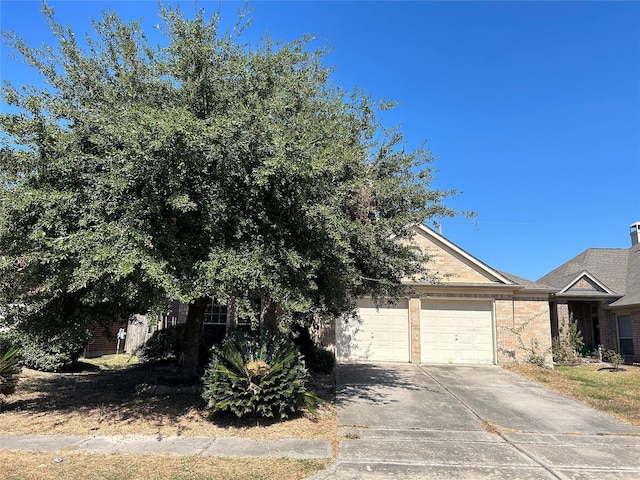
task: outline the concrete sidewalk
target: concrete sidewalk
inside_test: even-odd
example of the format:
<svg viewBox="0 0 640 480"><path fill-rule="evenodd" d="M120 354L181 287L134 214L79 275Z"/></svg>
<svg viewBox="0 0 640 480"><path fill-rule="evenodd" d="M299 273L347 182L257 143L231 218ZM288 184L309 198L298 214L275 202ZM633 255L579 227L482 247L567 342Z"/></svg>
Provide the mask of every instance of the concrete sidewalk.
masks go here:
<svg viewBox="0 0 640 480"><path fill-rule="evenodd" d="M328 441L300 439L272 440L256 440L231 437L181 437L177 436L163 437L136 435L112 436L61 436L39 435L0 435L0 450L13 450L51 452L61 455L67 452L94 454L151 455L186 455L228 457L258 457L308 459L332 458L332 446Z"/></svg>

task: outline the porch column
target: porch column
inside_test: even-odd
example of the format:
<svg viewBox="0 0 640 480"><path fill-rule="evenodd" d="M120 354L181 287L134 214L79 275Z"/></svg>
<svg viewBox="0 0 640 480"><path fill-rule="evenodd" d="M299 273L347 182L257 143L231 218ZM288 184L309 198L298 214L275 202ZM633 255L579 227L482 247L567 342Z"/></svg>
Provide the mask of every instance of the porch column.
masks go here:
<svg viewBox="0 0 640 480"><path fill-rule="evenodd" d="M558 301L556 304L557 324L558 334L560 330L566 331L569 324L569 309L567 301Z"/></svg>

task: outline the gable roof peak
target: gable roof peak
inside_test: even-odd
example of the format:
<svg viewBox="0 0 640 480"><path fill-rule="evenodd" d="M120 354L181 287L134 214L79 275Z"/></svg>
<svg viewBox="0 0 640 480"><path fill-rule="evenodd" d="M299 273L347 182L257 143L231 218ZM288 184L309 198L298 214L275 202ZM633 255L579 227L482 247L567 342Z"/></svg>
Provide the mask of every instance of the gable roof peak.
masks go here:
<svg viewBox="0 0 640 480"><path fill-rule="evenodd" d="M479 269L497 280L497 281L506 285L516 285L515 282L497 270L492 268L488 265L475 257L433 229L423 224L418 224L414 227L422 234L430 237L442 245L468 261Z"/></svg>

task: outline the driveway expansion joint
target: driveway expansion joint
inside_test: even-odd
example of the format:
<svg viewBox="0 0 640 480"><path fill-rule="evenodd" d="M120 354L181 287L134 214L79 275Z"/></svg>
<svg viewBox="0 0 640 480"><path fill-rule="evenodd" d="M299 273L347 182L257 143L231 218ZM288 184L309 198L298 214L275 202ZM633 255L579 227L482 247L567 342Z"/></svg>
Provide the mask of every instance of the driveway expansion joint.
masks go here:
<svg viewBox="0 0 640 480"><path fill-rule="evenodd" d="M494 433L504 440L507 444L525 458L530 460L541 467L551 475L557 479L562 480L563 477L559 476L551 470L549 466L547 465L534 455L521 448L506 438L498 431L489 433ZM478 419L483 424L489 422L479 414L459 396L449 388L424 369L422 366L419 366L420 370L433 381L448 393Z"/></svg>

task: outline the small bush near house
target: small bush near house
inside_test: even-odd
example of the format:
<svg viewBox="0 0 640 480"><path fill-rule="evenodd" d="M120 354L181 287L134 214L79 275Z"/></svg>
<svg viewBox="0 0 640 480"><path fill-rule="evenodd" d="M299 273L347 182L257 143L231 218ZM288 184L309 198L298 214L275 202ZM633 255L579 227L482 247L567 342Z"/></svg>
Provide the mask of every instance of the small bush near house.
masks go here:
<svg viewBox="0 0 640 480"><path fill-rule="evenodd" d="M310 348L303 354L305 363L308 369L313 372L329 374L333 372L336 364L336 359L334 353L318 346L314 346Z"/></svg>
<svg viewBox="0 0 640 480"><path fill-rule="evenodd" d="M547 355L551 349L541 350L540 341L536 338L531 338L528 346L523 339L523 334L526 328L534 321L536 317L533 317L524 322L519 327L503 327L514 335L517 341L518 348L522 353L522 361L542 367L546 365ZM515 360L515 351L511 354Z"/></svg>
<svg viewBox="0 0 640 480"><path fill-rule="evenodd" d="M611 371L621 371L620 365L624 363L625 359L624 355L621 354L613 350L605 350L602 355L603 360L612 364Z"/></svg>
<svg viewBox="0 0 640 480"><path fill-rule="evenodd" d="M293 341L296 344L304 358L306 367L311 371L317 373L324 373L328 374L334 371L336 361L334 353L323 348L315 343L310 334L309 329L305 326L297 325L292 329L295 336Z"/></svg>
<svg viewBox="0 0 640 480"><path fill-rule="evenodd" d="M19 336L14 333L12 330L7 330L0 332L0 352L6 352L11 349L18 349L20 345Z"/></svg>
<svg viewBox="0 0 640 480"><path fill-rule="evenodd" d="M182 344L184 336L184 325L178 325L155 331L153 334L139 350L138 356L142 361L152 363L163 363L176 364L179 358L182 348Z"/></svg>
<svg viewBox="0 0 640 480"><path fill-rule="evenodd" d="M305 384L307 373L301 354L292 340L282 335L261 334L256 336L251 336L241 332L236 332L225 340L222 346L213 348L211 361L206 369L203 379L204 389L203 397L207 401L211 417L223 413L231 413L239 417L247 416L285 419L302 409L306 409L314 413L318 397L306 389Z"/></svg>
<svg viewBox="0 0 640 480"><path fill-rule="evenodd" d="M72 338L64 334L58 334L50 337L42 337L35 335L25 335L22 341L21 351L24 361L25 366L32 369L49 372L57 372L69 369L75 364L82 354L87 338Z"/></svg>
<svg viewBox="0 0 640 480"><path fill-rule="evenodd" d="M572 315L566 327L560 325L559 332L559 336L553 339L552 348L554 361L559 364L572 365L580 364L583 356L584 345L582 333L578 328L578 323L574 319Z"/></svg>
<svg viewBox="0 0 640 480"><path fill-rule="evenodd" d="M161 330L157 330L136 353L140 360L147 363L160 363L172 365L177 365L182 354L185 331L185 324L179 324ZM205 365L211 358L210 350L214 342L214 337L204 332L202 336L199 355L199 365Z"/></svg>
<svg viewBox="0 0 640 480"><path fill-rule="evenodd" d="M84 346L89 338L89 333L83 330L76 331L56 332L41 330L28 331L17 329L13 329L2 334L1 344L11 344L20 350L20 356L24 366L31 369L48 372L57 372L71 368L82 355Z"/></svg>

